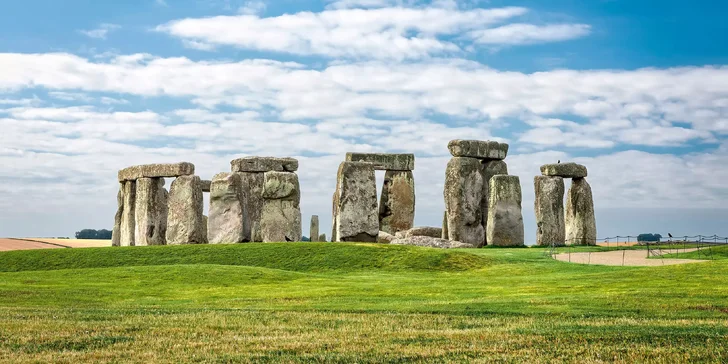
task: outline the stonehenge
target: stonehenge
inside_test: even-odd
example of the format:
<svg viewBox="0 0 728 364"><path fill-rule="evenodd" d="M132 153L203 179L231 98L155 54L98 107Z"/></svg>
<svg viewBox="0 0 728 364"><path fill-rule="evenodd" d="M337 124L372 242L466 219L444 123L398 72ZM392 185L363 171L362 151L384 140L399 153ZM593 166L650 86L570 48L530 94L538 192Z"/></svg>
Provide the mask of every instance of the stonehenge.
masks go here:
<svg viewBox="0 0 728 364"><path fill-rule="evenodd" d="M171 185L168 197L168 217L166 237L166 245L172 245L197 244L203 244L207 243L207 235L205 231L203 212L203 198L200 180L199 176L191 175L193 176L181 176L176 178Z"/></svg>
<svg viewBox="0 0 728 364"><path fill-rule="evenodd" d="M537 245L544 246L563 246L567 243L583 245L596 245L596 224L593 199L591 188L586 180L587 174L587 167L574 163L543 164L540 169L543 176L535 176L534 183L536 198L534 207L536 216L537 232ZM564 211L564 178L572 178L572 183L567 194L566 203L566 211Z"/></svg>
<svg viewBox="0 0 728 364"><path fill-rule="evenodd" d="M138 246L159 245L165 245L167 225L167 207L168 191L164 188L165 180L162 178L153 178L143 177L136 180L135 231L134 245Z"/></svg>
<svg viewBox="0 0 728 364"><path fill-rule="evenodd" d="M320 241L319 238L319 218L316 214L311 217L310 228L309 239L311 242L315 242Z"/></svg>
<svg viewBox="0 0 728 364"><path fill-rule="evenodd" d="M260 236L263 242L283 242L290 241L297 242L302 240L302 234L300 204L300 190L298 176L292 172L286 172L270 171L264 173L263 196L263 206L260 216Z"/></svg>
<svg viewBox="0 0 728 364"><path fill-rule="evenodd" d="M490 191L488 211L488 223L486 232L488 244L495 246L524 246L524 230L521 206L522 196L520 181L519 176L501 175L494 175L490 181Z"/></svg>
<svg viewBox="0 0 728 364"><path fill-rule="evenodd" d="M242 202L243 189L240 176L234 173L227 173L225 172L216 174L211 181L210 190L210 201L207 228L208 244L240 243L244 241L244 220L243 216L244 208Z"/></svg>

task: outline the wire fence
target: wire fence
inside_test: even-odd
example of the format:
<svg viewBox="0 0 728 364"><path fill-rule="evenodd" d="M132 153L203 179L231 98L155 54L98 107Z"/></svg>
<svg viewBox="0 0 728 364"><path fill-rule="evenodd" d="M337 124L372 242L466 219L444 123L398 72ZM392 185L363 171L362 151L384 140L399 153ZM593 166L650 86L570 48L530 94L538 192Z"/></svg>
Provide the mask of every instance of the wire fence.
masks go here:
<svg viewBox="0 0 728 364"><path fill-rule="evenodd" d="M568 239L561 243L551 243L545 253L555 259L559 253L561 260L565 259L564 254L568 254L568 261L572 263L572 254L576 254L576 258L573 262L585 264L625 265L625 261L632 259L644 251L644 257L641 263L656 263L656 261L646 261L650 258L660 258L659 262L665 265L664 254L674 254L676 259L680 259L680 254L695 252L698 259L714 260L713 246L728 246L728 237L713 234L711 235L698 235L670 236L653 241L640 241L636 235L617 236L591 240L577 239ZM607 249L595 251L580 251L574 252L574 248L580 246L595 246ZM592 258L592 253L602 253L606 251L612 251L607 258L600 254L598 261L593 263ZM621 264L619 264L619 252L615 257L615 251L621 251ZM641 265L639 264L626 264L630 265Z"/></svg>

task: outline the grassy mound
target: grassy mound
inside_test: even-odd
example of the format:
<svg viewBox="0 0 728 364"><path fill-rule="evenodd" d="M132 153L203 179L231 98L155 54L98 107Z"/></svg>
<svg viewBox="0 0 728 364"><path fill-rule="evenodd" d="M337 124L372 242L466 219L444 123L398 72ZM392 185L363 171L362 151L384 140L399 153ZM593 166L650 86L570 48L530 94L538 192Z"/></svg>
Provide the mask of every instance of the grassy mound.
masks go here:
<svg viewBox="0 0 728 364"><path fill-rule="evenodd" d="M368 270L372 269L394 271L402 270L425 271L462 271L482 267L488 264L489 258L456 251L429 249L415 247L371 244L293 243L268 243L262 244L203 245L70 249L15 251L0 253L0 271L9 272L65 269L194 264L213 264L260 267L305 272Z"/></svg>

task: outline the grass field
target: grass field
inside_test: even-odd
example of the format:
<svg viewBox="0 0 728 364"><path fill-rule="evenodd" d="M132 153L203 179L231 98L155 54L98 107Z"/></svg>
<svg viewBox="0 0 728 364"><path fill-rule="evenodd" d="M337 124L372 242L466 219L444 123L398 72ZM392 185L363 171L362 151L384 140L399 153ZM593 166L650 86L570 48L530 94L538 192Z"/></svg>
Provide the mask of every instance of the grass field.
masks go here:
<svg viewBox="0 0 728 364"><path fill-rule="evenodd" d="M717 260L704 263L658 267L616 267L570 264L549 259L541 248L449 250L366 244L292 243L114 248L63 249L0 253L0 362L267 362L638 362L728 362L728 258L728 254L715 253ZM574 251L604 249L596 246Z"/></svg>

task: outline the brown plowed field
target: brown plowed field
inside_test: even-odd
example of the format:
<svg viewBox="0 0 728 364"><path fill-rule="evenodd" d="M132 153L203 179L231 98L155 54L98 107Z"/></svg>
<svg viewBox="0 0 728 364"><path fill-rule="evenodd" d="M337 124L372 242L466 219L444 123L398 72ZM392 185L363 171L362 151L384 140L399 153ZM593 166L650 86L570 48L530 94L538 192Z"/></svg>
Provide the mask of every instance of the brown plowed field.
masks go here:
<svg viewBox="0 0 728 364"><path fill-rule="evenodd" d="M59 239L37 238L0 238L0 251L22 250L41 249L75 248L102 247L107 247L111 246L111 240L105 240L73 239Z"/></svg>
<svg viewBox="0 0 728 364"><path fill-rule="evenodd" d="M36 241L21 240L4 238L0 238L0 251L22 250L43 249L58 249L63 247L42 242Z"/></svg>

